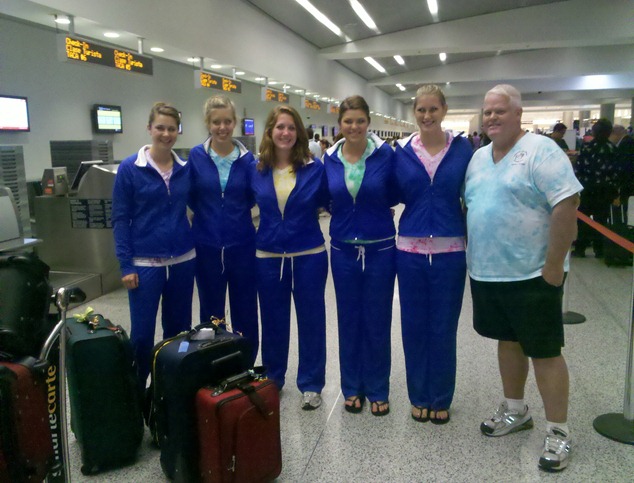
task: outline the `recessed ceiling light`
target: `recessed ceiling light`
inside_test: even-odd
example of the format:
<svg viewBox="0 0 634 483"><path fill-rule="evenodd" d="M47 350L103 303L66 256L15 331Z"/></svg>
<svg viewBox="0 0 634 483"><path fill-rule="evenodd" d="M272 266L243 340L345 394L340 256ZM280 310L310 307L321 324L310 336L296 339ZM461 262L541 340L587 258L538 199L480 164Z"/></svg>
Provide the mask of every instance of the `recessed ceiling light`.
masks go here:
<svg viewBox="0 0 634 483"><path fill-rule="evenodd" d="M59 15L55 15L55 19L54 21L59 24L66 25L70 24L71 22L70 18L66 15L62 14L57 14Z"/></svg>
<svg viewBox="0 0 634 483"><path fill-rule="evenodd" d="M395 55L394 58L399 65L405 65L405 62L403 58L399 55Z"/></svg>
<svg viewBox="0 0 634 483"><path fill-rule="evenodd" d="M213 69L218 69L222 68L222 65L218 64L213 64L209 67Z"/></svg>
<svg viewBox="0 0 634 483"><path fill-rule="evenodd" d="M253 80L258 81L266 80L265 79L265 77L257 77Z"/></svg>
<svg viewBox="0 0 634 483"><path fill-rule="evenodd" d="M121 35L115 32L105 32L103 35L108 38L119 38L120 36Z"/></svg>
<svg viewBox="0 0 634 483"><path fill-rule="evenodd" d="M411 100L414 100L415 98L415 96L413 96L412 95Z"/></svg>
<svg viewBox="0 0 634 483"><path fill-rule="evenodd" d="M279 83L276 81L269 81L269 85L275 85Z"/></svg>
<svg viewBox="0 0 634 483"><path fill-rule="evenodd" d="M441 53L439 53L439 57L440 61L445 62L447 58L447 54L443 52Z"/></svg>
<svg viewBox="0 0 634 483"><path fill-rule="evenodd" d="M245 72L243 71L237 71L236 70L235 75L241 75L239 76L245 75Z"/></svg>
<svg viewBox="0 0 634 483"><path fill-rule="evenodd" d="M432 15L437 15L438 13L438 7L437 0L427 0L427 5L429 10Z"/></svg>
<svg viewBox="0 0 634 483"><path fill-rule="evenodd" d="M188 57L187 60L189 62L199 62L200 60L200 58L198 57Z"/></svg>
<svg viewBox="0 0 634 483"><path fill-rule="evenodd" d="M386 73L386 71L376 60L371 57L367 56L369 57L364 57L364 60L374 67L377 70L382 73Z"/></svg>
<svg viewBox="0 0 634 483"><path fill-rule="evenodd" d="M301 93L304 92L300 89L295 89L295 93Z"/></svg>
<svg viewBox="0 0 634 483"><path fill-rule="evenodd" d="M320 98L320 95L319 94L315 94L314 97L316 98Z"/></svg>
<svg viewBox="0 0 634 483"><path fill-rule="evenodd" d="M157 53L164 52L164 49L159 47L151 47L150 50Z"/></svg>

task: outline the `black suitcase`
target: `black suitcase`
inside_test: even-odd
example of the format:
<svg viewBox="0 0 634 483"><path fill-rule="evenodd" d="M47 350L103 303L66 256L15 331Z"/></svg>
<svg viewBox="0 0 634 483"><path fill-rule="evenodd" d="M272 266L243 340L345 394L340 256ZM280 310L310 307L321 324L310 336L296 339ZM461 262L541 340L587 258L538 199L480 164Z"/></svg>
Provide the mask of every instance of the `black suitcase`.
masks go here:
<svg viewBox="0 0 634 483"><path fill-rule="evenodd" d="M185 482L196 481L198 472L196 423L195 412L195 395L202 386L218 384L221 380L249 369L251 349L245 338L237 334L231 333L211 323L200 325L188 332L161 342L154 347L152 355L152 374L150 391L151 395L148 422L154 442L161 450L161 467L167 477Z"/></svg>
<svg viewBox="0 0 634 483"><path fill-rule="evenodd" d="M82 460L82 474L93 474L105 469L124 465L134 462L144 431L138 381L133 365L132 349L127 334L120 326L115 326L100 315L90 315L84 323L68 317L66 324L67 339L66 357L71 413L71 427L80 445Z"/></svg>
<svg viewBox="0 0 634 483"><path fill-rule="evenodd" d="M49 267L33 254L0 257L0 350L10 354L14 357L30 356L37 357L46 338L53 326L48 322L48 313L52 289L48 281Z"/></svg>
<svg viewBox="0 0 634 483"><path fill-rule="evenodd" d="M607 266L632 266L633 262L633 257L632 253L606 237L605 236L603 245L604 249L604 261ZM634 242L634 227L627 224L625 213L623 206L618 207L610 206L610 217L608 221L608 226L611 231L630 241Z"/></svg>

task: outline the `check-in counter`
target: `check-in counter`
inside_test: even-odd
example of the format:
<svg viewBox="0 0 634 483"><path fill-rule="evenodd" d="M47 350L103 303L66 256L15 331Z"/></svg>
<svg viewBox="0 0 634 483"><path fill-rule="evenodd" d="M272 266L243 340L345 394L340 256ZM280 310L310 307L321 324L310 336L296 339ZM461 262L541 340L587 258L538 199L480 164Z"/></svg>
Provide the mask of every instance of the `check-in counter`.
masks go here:
<svg viewBox="0 0 634 483"><path fill-rule="evenodd" d="M77 286L83 289L89 300L121 287L121 276L118 262L115 255L114 239L111 221L112 191L118 164L92 165L80 182L77 192L66 196L39 196L35 198L35 213L38 237L43 241L37 248L37 253L51 268L51 282L55 288Z"/></svg>

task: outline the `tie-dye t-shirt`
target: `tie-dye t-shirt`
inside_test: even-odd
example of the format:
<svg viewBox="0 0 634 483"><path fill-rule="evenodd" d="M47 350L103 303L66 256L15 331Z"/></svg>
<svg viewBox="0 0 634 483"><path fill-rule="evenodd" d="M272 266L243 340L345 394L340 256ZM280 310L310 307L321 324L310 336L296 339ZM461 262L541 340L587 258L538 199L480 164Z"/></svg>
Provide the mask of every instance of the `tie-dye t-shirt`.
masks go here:
<svg viewBox="0 0 634 483"><path fill-rule="evenodd" d="M376 145L372 139L368 137L366 148L360 159L355 163L349 163L345 158L343 154L343 149L344 143L341 144L337 152L338 156L342 161L344 166L345 179L346 185L353 199L355 200L362 182L365 171L365 161L374 151L376 149Z"/></svg>
<svg viewBox="0 0 634 483"><path fill-rule="evenodd" d="M565 153L551 139L527 132L498 163L494 163L492 157L492 144L477 150L468 166L465 182L465 200L467 208L467 223L468 233L467 260L470 277L481 281L512 281L525 280L539 276L545 261L548 243L552 208L559 202L584 189L573 173L572 165ZM568 269L567 258L564 269Z"/></svg>

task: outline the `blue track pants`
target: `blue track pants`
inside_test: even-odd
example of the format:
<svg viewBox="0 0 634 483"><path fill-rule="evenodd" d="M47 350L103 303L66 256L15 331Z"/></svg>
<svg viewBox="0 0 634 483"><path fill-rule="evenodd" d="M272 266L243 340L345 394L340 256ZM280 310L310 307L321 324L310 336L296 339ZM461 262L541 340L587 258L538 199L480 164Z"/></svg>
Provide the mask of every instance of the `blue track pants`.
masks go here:
<svg viewBox="0 0 634 483"><path fill-rule="evenodd" d="M231 247L220 249L209 246L196 246L196 280L200 304L200 323L208 323L212 316L222 319L225 315L226 293L228 287L232 330L239 332L248 339L251 346L251 364L255 362L259 346L259 338L256 279L255 270L255 245Z"/></svg>
<svg viewBox="0 0 634 483"><path fill-rule="evenodd" d="M128 290L129 297L131 320L131 330L130 337L134 353L140 385L144 388L148 376L150 372L150 359L154 342L156 319L160 301L162 310L161 317L163 332L163 339L167 339L191 328L192 318L192 303L195 263L195 259L165 267L136 267L140 284L136 289Z"/></svg>
<svg viewBox="0 0 634 483"><path fill-rule="evenodd" d="M465 251L428 255L414 254L397 250L397 271L401 309L402 332L408 391L411 404L435 410L449 409L452 402L455 388L456 368L456 337L458 321L461 310L466 277Z"/></svg>
<svg viewBox="0 0 634 483"><path fill-rule="evenodd" d="M297 386L301 392L310 391L321 392L325 384L326 349L325 288L328 269L327 253L325 252L288 258L257 258L257 285L261 312L262 334L262 361L267 370L268 377L275 381L279 388L283 388L288 362L290 331L290 310L292 293L297 316L299 361L297 380Z"/></svg>
<svg viewBox="0 0 634 483"><path fill-rule="evenodd" d="M331 241L331 264L337 304L341 385L344 397L365 396L371 401L387 401L389 396L389 382L391 367L391 330L392 308L396 268L394 239L389 241L362 245L356 245Z"/></svg>

